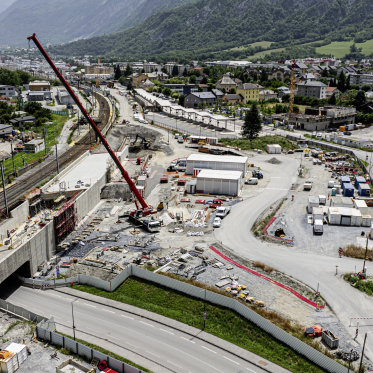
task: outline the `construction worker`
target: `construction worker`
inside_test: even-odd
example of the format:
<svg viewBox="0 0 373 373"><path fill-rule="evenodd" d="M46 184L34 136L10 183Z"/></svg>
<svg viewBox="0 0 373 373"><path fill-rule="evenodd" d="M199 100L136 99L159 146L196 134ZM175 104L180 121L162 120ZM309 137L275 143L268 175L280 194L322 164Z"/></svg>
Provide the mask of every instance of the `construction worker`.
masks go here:
<svg viewBox="0 0 373 373"><path fill-rule="evenodd" d="M294 195L292 195L292 201L294 201Z"/></svg>

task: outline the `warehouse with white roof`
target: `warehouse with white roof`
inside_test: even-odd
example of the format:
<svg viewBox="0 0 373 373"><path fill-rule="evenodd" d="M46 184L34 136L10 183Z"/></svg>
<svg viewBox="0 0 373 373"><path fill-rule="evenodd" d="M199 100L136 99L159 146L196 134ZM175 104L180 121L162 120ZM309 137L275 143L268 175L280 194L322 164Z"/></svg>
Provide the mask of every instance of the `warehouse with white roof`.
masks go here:
<svg viewBox="0 0 373 373"><path fill-rule="evenodd" d="M206 193L216 195L225 195L236 196L240 195L243 186L242 171L225 171L219 170L203 169L197 176L196 193Z"/></svg>
<svg viewBox="0 0 373 373"><path fill-rule="evenodd" d="M226 156L214 155L198 153L190 155L187 159L186 166L186 175L196 175L195 169L201 169L229 171L237 171L241 172L241 179L246 177L248 161L248 157L234 156Z"/></svg>

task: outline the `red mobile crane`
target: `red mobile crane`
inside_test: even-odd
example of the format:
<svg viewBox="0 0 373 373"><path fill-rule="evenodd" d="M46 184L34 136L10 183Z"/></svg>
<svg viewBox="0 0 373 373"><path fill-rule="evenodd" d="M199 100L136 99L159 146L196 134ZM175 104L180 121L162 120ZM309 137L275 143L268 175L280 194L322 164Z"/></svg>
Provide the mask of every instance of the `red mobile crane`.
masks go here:
<svg viewBox="0 0 373 373"><path fill-rule="evenodd" d="M132 211L125 216L129 216L131 220L146 227L149 231L154 232L158 231L160 226L160 222L153 219L143 219L153 213L156 213L150 205L149 207L137 189L136 186L120 162L104 137L97 126L83 106L73 91L42 46L34 33L34 34L27 38L30 42L32 40L49 64L63 85L69 93L84 116L90 124L118 168L129 186L130 191L135 195L135 203L137 210ZM137 201L141 204L141 208L138 207Z"/></svg>

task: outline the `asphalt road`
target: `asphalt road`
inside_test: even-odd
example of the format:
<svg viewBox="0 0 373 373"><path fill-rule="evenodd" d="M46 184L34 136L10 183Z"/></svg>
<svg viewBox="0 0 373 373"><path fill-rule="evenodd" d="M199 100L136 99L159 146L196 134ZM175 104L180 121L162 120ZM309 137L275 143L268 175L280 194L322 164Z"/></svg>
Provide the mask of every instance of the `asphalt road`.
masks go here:
<svg viewBox="0 0 373 373"><path fill-rule="evenodd" d="M187 334L150 320L106 306L101 305L85 300L79 299L74 302L74 317L76 330L87 333L95 337L108 339L128 350L133 351L158 363L172 372L227 373L234 373L239 371L257 373L266 371L210 344L194 338ZM20 287L7 297L7 301L47 317L53 316L57 324L57 329L61 326L72 328L72 308L71 303L74 297L51 290L47 291L36 290L24 287Z"/></svg>
<svg viewBox="0 0 373 373"><path fill-rule="evenodd" d="M362 261L344 257L339 260L336 247L336 257L331 257L307 253L299 253L291 248L263 242L255 238L251 232L251 228L258 216L267 208L279 199L290 195L289 189L292 183L296 182L296 172L300 162L285 156L276 155L277 159L282 159L284 163L276 165L263 162L268 156L264 155L255 157L255 165L259 165L263 171L267 172L271 175L271 179L267 187L256 197L251 198L236 205L225 219L220 229L214 231L216 239L243 257L263 262L303 282L315 289L319 283L322 297L325 299L352 336L355 336L355 327L349 327L351 317L373 317L373 299L352 287L341 278L344 273L354 272L355 266L360 269L364 266ZM373 331L373 322L360 322L358 342L362 345L364 333ZM366 349L366 355L373 361L373 335L368 335ZM373 274L373 263L367 262L368 274ZM336 275L336 265L338 265L338 275ZM368 324L372 326L363 326Z"/></svg>

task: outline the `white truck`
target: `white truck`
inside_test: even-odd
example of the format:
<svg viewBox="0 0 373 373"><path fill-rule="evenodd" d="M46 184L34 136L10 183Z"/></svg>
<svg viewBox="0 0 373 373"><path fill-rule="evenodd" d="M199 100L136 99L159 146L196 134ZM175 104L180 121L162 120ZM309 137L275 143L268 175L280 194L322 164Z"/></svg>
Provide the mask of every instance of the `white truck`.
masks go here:
<svg viewBox="0 0 373 373"><path fill-rule="evenodd" d="M313 226L314 234L321 234L322 236L323 232L323 221L320 219L316 219L314 222L314 228Z"/></svg>
<svg viewBox="0 0 373 373"><path fill-rule="evenodd" d="M222 219L227 216L230 212L230 207L225 206L221 206L217 208L216 213L216 217L218 217Z"/></svg>

